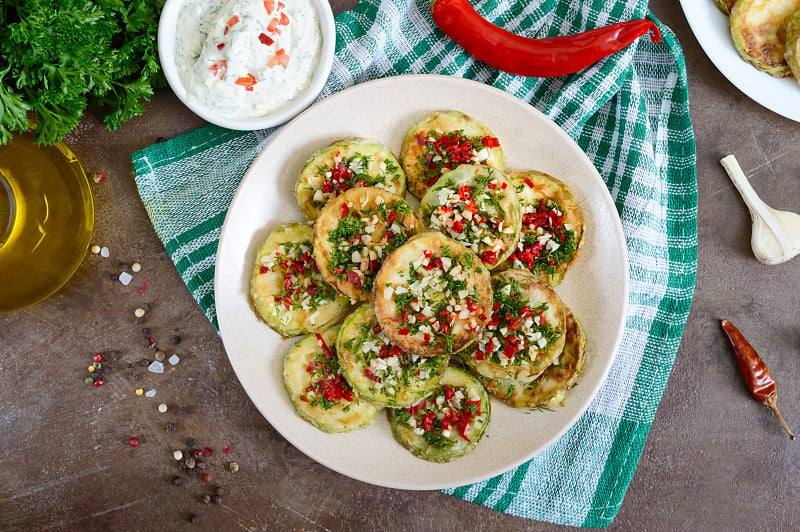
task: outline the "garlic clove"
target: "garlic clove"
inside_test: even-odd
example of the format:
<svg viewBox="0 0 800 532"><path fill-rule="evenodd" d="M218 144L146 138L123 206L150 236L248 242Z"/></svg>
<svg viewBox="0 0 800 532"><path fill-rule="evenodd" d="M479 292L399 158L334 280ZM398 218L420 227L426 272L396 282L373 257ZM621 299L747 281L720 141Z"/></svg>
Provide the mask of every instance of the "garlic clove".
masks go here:
<svg viewBox="0 0 800 532"><path fill-rule="evenodd" d="M723 158L720 162L742 197L750 212L753 224L752 229L751 244L755 257L761 262L767 264L778 264L789 260L800 253L800 215L790 212L775 210L764 203L755 192L733 154Z"/></svg>

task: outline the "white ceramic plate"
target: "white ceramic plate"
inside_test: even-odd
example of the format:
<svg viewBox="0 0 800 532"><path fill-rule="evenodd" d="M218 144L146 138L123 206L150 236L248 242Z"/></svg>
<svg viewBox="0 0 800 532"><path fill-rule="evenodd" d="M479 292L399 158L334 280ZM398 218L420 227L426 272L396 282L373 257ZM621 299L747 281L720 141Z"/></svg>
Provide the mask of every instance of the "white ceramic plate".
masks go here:
<svg viewBox="0 0 800 532"><path fill-rule="evenodd" d="M459 486L495 476L530 459L562 435L585 410L606 377L621 338L628 292L628 264L621 224L607 189L586 155L558 126L531 106L499 90L461 78L422 75L388 78L358 85L330 97L313 106L283 128L253 163L236 193L224 223L216 262L215 295L222 338L232 365L246 392L271 425L302 452L333 470L367 483L403 489L435 489ZM543 170L569 183L585 212L587 230L582 255L557 290L585 327L588 338L587 363L577 386L569 392L566 406L551 412L513 409L493 400L492 420L482 441L472 453L446 464L434 464L414 457L394 440L384 414L370 427L349 433L326 435L296 415L282 381L283 358L295 340L284 340L256 317L248 302L248 287L257 248L276 225L302 219L293 194L296 178L310 154L339 138L358 136L380 139L397 154L407 130L430 111L456 109L482 120L501 139L509 168Z"/></svg>
<svg viewBox="0 0 800 532"><path fill-rule="evenodd" d="M779 79L759 71L741 59L734 46L728 26L728 17L717 8L713 0L680 0L682 8L695 36L703 49L713 63L728 80L746 95L761 105L789 119L800 121L800 86L793 77Z"/></svg>

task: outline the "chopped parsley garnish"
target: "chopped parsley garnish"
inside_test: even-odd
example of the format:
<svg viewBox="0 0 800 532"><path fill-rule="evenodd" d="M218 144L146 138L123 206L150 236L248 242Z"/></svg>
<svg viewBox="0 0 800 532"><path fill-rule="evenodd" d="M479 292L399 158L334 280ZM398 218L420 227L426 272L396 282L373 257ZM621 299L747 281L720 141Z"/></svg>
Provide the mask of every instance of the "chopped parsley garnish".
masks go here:
<svg viewBox="0 0 800 532"><path fill-rule="evenodd" d="M282 275L281 292L273 298L275 303L291 310L301 309L309 311L334 300L336 296L334 288L325 282L312 255L312 245L310 241L304 242L285 242L278 245L275 251L262 258L259 274L264 274L268 271Z"/></svg>
<svg viewBox="0 0 800 532"><path fill-rule="evenodd" d="M574 258L577 247L575 229L563 223L564 214L561 208L554 200L541 198L536 205L525 207L523 211L522 237L516 249L509 257L512 267L526 269L535 274L546 273L550 276L555 275L562 264L567 263Z"/></svg>

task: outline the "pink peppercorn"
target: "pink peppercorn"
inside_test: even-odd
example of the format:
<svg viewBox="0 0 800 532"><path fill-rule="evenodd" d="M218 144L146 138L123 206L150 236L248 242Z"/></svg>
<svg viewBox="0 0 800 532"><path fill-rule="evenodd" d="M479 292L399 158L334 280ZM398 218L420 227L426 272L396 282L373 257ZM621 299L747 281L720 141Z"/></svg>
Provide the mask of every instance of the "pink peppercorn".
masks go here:
<svg viewBox="0 0 800 532"><path fill-rule="evenodd" d="M99 387L103 385L104 384L104 380L101 378L100 378L93 382L94 387Z"/></svg>
<svg viewBox="0 0 800 532"><path fill-rule="evenodd" d="M139 439L136 437L132 437L129 439L129 443L131 447L137 447L139 444Z"/></svg>
<svg viewBox="0 0 800 532"><path fill-rule="evenodd" d="M224 447L223 451L226 455L231 453L231 445L228 445Z"/></svg>
<svg viewBox="0 0 800 532"><path fill-rule="evenodd" d="M99 363L100 361L101 363L103 359L101 354L99 353L95 353L93 357L93 361Z"/></svg>
<svg viewBox="0 0 800 532"><path fill-rule="evenodd" d="M203 452L203 456L206 457L210 457L214 455L214 451L212 448L208 447L206 447Z"/></svg>

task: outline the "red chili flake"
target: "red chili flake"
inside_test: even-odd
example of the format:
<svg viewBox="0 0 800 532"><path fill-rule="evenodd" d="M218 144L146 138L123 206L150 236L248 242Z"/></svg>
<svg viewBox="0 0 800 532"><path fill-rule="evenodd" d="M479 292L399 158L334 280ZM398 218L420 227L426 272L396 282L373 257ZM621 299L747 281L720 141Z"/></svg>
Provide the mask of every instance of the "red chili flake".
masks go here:
<svg viewBox="0 0 800 532"><path fill-rule="evenodd" d="M453 230L459 233L463 232L463 224L461 220L458 220L453 223Z"/></svg>
<svg viewBox="0 0 800 532"><path fill-rule="evenodd" d="M358 287L361 288L362 284L360 278L356 272L351 270L347 270L347 279Z"/></svg>
<svg viewBox="0 0 800 532"><path fill-rule="evenodd" d="M268 14L270 14L274 11L275 7L275 1L273 0L264 0L263 3L266 10Z"/></svg>
<svg viewBox="0 0 800 532"><path fill-rule="evenodd" d="M142 285L137 288L137 292L141 295L143 295L148 287L150 286L150 284L146 279L142 284Z"/></svg>
<svg viewBox="0 0 800 532"><path fill-rule="evenodd" d="M524 181L526 185L531 188L534 188L534 184L532 180L529 178L525 178L525 181Z"/></svg>
<svg viewBox="0 0 800 532"><path fill-rule="evenodd" d="M497 256L496 252L487 250L480 255L481 260L488 265L495 265L497 262Z"/></svg>
<svg viewBox="0 0 800 532"><path fill-rule="evenodd" d="M431 342L432 338L430 334L426 333L424 335L424 339L422 345L425 346L429 345Z"/></svg>
<svg viewBox="0 0 800 532"><path fill-rule="evenodd" d="M344 218L349 214L350 210L350 209L347 203L345 203L342 205L342 209L341 218Z"/></svg>
<svg viewBox="0 0 800 532"><path fill-rule="evenodd" d="M329 359L333 357L333 355L329 348L320 334L316 333L315 335L317 339L318 346L322 349L324 356Z"/></svg>
<svg viewBox="0 0 800 532"><path fill-rule="evenodd" d="M205 473L202 478L203 480L203 482L209 482L212 478L211 474Z"/></svg>
<svg viewBox="0 0 800 532"><path fill-rule="evenodd" d="M443 385L443 389L445 397L448 401L454 398L455 394L455 392L453 388L449 386L445 385Z"/></svg>
<svg viewBox="0 0 800 532"><path fill-rule="evenodd" d="M285 12L281 12L280 20L279 24L284 26L289 24L289 20Z"/></svg>
<svg viewBox="0 0 800 532"><path fill-rule="evenodd" d="M482 144L486 147L489 148L493 148L498 147L500 146L499 139L494 137L488 136L486 136L481 139Z"/></svg>
<svg viewBox="0 0 800 532"><path fill-rule="evenodd" d="M423 426L423 430L426 432L433 430L433 423L436 418L436 414L433 412L427 412L422 421Z"/></svg>
<svg viewBox="0 0 800 532"><path fill-rule="evenodd" d="M104 383L104 379L102 378L100 378L93 382L94 387L99 387L103 385Z"/></svg>
<svg viewBox="0 0 800 532"><path fill-rule="evenodd" d="M522 319L521 317L518 317L514 319L509 323L509 329L513 330L519 327L519 325Z"/></svg>
<svg viewBox="0 0 800 532"><path fill-rule="evenodd" d="M419 403L410 407L403 408L403 410L413 415L417 413L423 409L426 403L426 399L423 398Z"/></svg>
<svg viewBox="0 0 800 532"><path fill-rule="evenodd" d="M512 358L518 349L515 346L510 343L509 343L507 344L506 344L503 350L503 354L508 358Z"/></svg>
<svg viewBox="0 0 800 532"><path fill-rule="evenodd" d="M214 451L212 448L208 447L206 447L203 452L203 457L210 457L214 455Z"/></svg>
<svg viewBox="0 0 800 532"><path fill-rule="evenodd" d="M258 273L263 274L269 271L269 268L266 266L261 266Z"/></svg>
<svg viewBox="0 0 800 532"><path fill-rule="evenodd" d="M376 335L377 335L381 332L381 328L380 325L376 325L373 329L373 333Z"/></svg>
<svg viewBox="0 0 800 532"><path fill-rule="evenodd" d="M129 443L131 447L137 447L139 444L139 439L136 437L132 437L129 439Z"/></svg>
<svg viewBox="0 0 800 532"><path fill-rule="evenodd" d="M311 360L313 361L310 361L307 367L307 372L313 372L315 368L315 361Z"/></svg>
<svg viewBox="0 0 800 532"><path fill-rule="evenodd" d="M103 358L101 354L102 353L95 353L93 357L93 361L98 363L102 362Z"/></svg>
<svg viewBox="0 0 800 532"><path fill-rule="evenodd" d="M225 43L221 43L217 45L217 47L220 51L221 50L225 47Z"/></svg>
<svg viewBox="0 0 800 532"><path fill-rule="evenodd" d="M268 46L273 44L274 42L275 41L264 33L260 33L258 37L259 41L263 44Z"/></svg>
<svg viewBox="0 0 800 532"><path fill-rule="evenodd" d="M398 330L398 334L403 335L408 335L410 332L410 328L401 328L399 329Z"/></svg>
<svg viewBox="0 0 800 532"><path fill-rule="evenodd" d="M471 189L468 185L464 184L461 184L458 189L458 193L461 199L466 201L467 199L471 198Z"/></svg>
<svg viewBox="0 0 800 532"><path fill-rule="evenodd" d="M268 31L279 34L282 32L277 28L278 23L279 25L280 20L276 17L271 19L267 26Z"/></svg>
<svg viewBox="0 0 800 532"><path fill-rule="evenodd" d="M223 448L224 455L225 453L226 455L231 453L231 445L228 445Z"/></svg>
<svg viewBox="0 0 800 532"><path fill-rule="evenodd" d="M487 185L487 189L488 187L491 191L492 190L496 189L497 185L497 184L496 180L492 180L494 181L490 181Z"/></svg>
<svg viewBox="0 0 800 532"><path fill-rule="evenodd" d="M396 214L394 210L390 211L387 217L386 222L387 225L391 225L394 222Z"/></svg>

